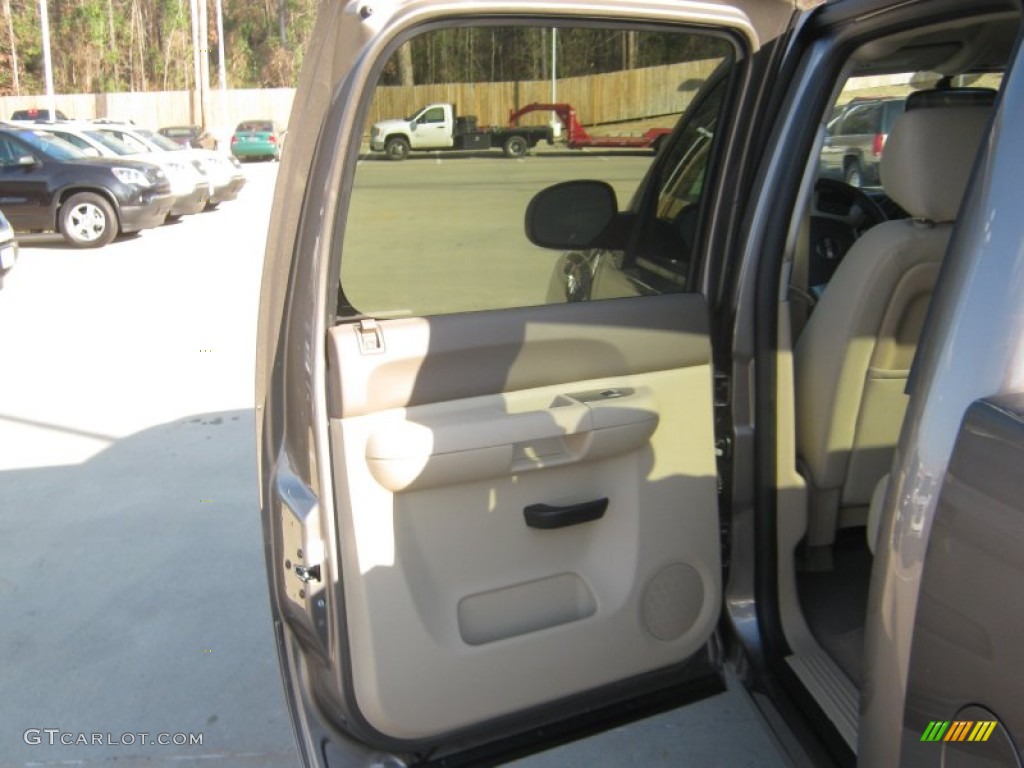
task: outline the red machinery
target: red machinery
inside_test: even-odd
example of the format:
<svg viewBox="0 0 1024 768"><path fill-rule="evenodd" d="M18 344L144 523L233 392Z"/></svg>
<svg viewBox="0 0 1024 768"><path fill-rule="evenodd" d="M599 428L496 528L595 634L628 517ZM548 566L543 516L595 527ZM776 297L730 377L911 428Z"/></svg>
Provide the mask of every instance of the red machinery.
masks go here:
<svg viewBox="0 0 1024 768"><path fill-rule="evenodd" d="M517 110L510 110L509 126L518 126L519 119L529 113L540 111L550 111L556 114L564 127L567 146L574 149L588 147L649 148L657 149L658 142L664 136L670 133L670 129L662 128L653 128L641 135L627 136L591 136L578 120L575 109L568 103L531 103Z"/></svg>

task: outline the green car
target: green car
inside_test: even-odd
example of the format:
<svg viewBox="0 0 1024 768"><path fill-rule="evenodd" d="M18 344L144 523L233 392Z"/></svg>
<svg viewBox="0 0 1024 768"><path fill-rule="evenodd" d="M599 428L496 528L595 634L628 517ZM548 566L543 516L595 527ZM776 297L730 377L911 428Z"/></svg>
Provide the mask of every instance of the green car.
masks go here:
<svg viewBox="0 0 1024 768"><path fill-rule="evenodd" d="M230 152L237 158L244 160L253 158L279 160L283 143L284 135L271 120L249 120L240 123L232 136L230 144Z"/></svg>

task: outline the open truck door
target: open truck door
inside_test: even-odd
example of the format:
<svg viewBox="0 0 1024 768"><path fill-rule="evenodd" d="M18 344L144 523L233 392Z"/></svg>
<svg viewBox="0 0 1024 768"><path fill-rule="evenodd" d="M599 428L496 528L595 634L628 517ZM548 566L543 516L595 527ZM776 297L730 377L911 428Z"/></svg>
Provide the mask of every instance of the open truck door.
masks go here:
<svg viewBox="0 0 1024 768"><path fill-rule="evenodd" d="M291 714L305 766L395 764L489 764L723 689L715 638L723 591L716 451L714 353L703 276L710 254L704 226L729 196L724 170L753 128L737 118L772 71L765 58L794 18L789 3L634 3L626 25L618 3L551 4L527 0L457 6L441 3L323 4L293 107L291 151L282 163L268 245L261 305L257 393L261 502L275 630ZM528 161L429 158L399 165L359 158L364 130L384 113L405 108L402 89L388 85L403 45L418 54L472 38L477 54L486 49L489 73L437 69L428 75L456 92L459 107L487 119L485 98L516 98L506 86L543 88L554 27L562 50L615 48L601 64L576 65L579 94L616 91L653 114L670 114L676 152L534 157ZM620 275L608 300L583 301L562 249L566 246L609 263ZM579 177L600 179L577 199L541 190ZM623 67L622 46L649 56L642 71ZM694 112L705 122L712 109L714 130L687 126ZM532 199L546 204L531 213L532 243L523 233ZM551 273L557 269L566 289L551 295ZM540 52L528 63L511 60L522 49ZM515 105L495 101L499 116ZM714 72L715 98L704 92Z"/></svg>

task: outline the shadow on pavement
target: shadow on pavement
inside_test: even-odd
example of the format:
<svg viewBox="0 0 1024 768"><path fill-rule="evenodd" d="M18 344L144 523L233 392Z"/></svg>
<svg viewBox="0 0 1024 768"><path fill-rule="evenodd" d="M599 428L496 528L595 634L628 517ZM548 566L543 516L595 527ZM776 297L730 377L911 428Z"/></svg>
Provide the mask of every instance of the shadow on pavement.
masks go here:
<svg viewBox="0 0 1024 768"><path fill-rule="evenodd" d="M5 660L0 673L3 765L48 764L69 761L87 766L116 760L118 765L208 765L211 758L237 766L290 766L297 760L279 678L270 624L257 495L252 409L200 414L154 427L121 439L83 464L0 471L0 599L5 609L0 628L0 653ZM201 734L202 745L158 745L142 739L156 740L159 734ZM51 746L49 734L24 734L30 729L59 729Z"/></svg>

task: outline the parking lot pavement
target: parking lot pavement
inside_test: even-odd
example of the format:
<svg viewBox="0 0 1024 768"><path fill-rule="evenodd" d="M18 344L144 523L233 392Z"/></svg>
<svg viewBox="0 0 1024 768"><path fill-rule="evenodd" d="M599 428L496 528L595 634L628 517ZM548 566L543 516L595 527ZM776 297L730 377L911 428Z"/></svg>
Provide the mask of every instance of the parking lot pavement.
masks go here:
<svg viewBox="0 0 1024 768"><path fill-rule="evenodd" d="M255 323L265 229L276 165L246 165L249 182L237 202L93 251L70 251L51 235L25 239L19 261L0 293L0 366L4 372L0 408L0 636L0 765L142 765L271 767L294 765L295 751L280 684L270 627L258 514L252 415ZM151 739L201 736L203 744L143 744L142 732ZM103 743L62 745L81 736ZM52 746L48 734L29 730L60 729Z"/></svg>
<svg viewBox="0 0 1024 768"><path fill-rule="evenodd" d="M253 363L261 261L276 164L246 165L249 182L237 202L93 251L70 251L51 235L26 238L18 264L0 292L0 392L0 659L0 766L235 766L253 768L294 765L295 755L271 637L258 513L253 432ZM522 768L554 766L691 765L773 766L781 763L742 693L734 692L517 763Z"/></svg>
<svg viewBox="0 0 1024 768"><path fill-rule="evenodd" d="M242 409L192 415L125 436L83 463L4 471L0 477L4 494L0 557L0 593L5 604L0 646L5 663L0 673L1 765L236 766L247 768L294 765L295 755L271 638L255 491L252 410ZM46 729L60 729L51 745ZM199 737L201 744L176 742Z"/></svg>

